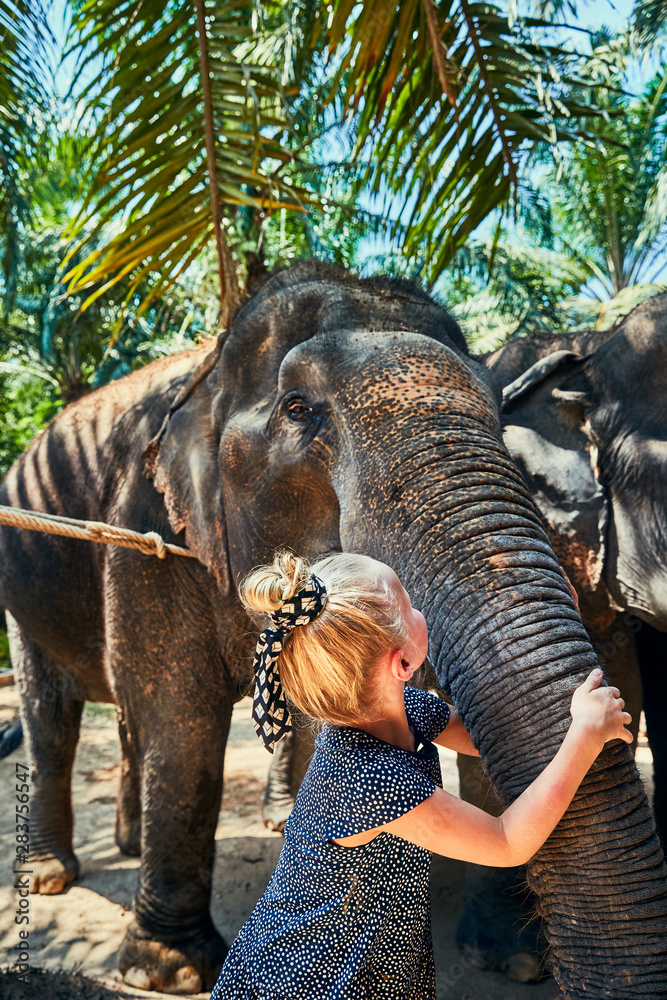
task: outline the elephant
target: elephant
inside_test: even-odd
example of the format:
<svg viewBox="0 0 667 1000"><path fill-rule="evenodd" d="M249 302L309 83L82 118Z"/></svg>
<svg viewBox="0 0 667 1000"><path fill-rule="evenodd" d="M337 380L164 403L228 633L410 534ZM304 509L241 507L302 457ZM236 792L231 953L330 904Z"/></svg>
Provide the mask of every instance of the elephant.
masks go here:
<svg viewBox="0 0 667 1000"><path fill-rule="evenodd" d="M634 635L644 693L644 708L654 759L656 791L655 810L659 826L667 832L667 748L661 711L667 667L667 313L667 294L658 295L641 304L611 330L564 338L509 382L507 362L500 351L486 360L490 370L504 372L504 441L524 474L544 518L552 545L578 592L583 618L611 653L614 645L633 645L622 640L622 622Z"/></svg>
<svg viewBox="0 0 667 1000"><path fill-rule="evenodd" d="M667 616L667 411L667 295L658 295L638 307L611 330L519 338L484 358L485 364L500 377L504 388L503 423L505 443L521 470L542 515L554 550L576 589L584 621L590 630L609 679L620 687L633 718L635 735L643 701L654 766L654 812L663 841L667 830ZM527 922L532 902L514 888L522 884L514 873L467 865L465 910L457 936L460 945L471 949L480 965L507 969L518 978L537 976L544 945L537 928ZM462 797L495 813L501 806L475 761L459 758Z"/></svg>
<svg viewBox="0 0 667 1000"><path fill-rule="evenodd" d="M227 948L209 914L210 873L231 707L251 684L253 629L237 598L236 581L285 544L311 558L332 551L364 552L393 566L429 628L429 656L442 687L450 693L501 801L511 802L552 758L568 726L570 694L598 661L529 491L501 438L499 381L469 354L460 329L442 308L410 281L387 278L364 279L315 260L273 275L215 342L153 363L67 407L31 445L0 484L0 503L160 532L166 541L187 546L197 558L155 558L131 550L5 528L0 531L0 602L7 610L11 656L20 685L23 721L31 758L34 889L57 892L78 874L72 846L70 775L83 703L87 698L117 703L129 775L139 775L139 787L121 787L120 812L139 797L141 818L130 814L127 827L140 837L141 870L133 917L117 959L125 980L148 989L189 992L212 986ZM662 998L667 990L667 869L631 751L621 740L606 745L557 828L527 867L553 953L555 976L566 998Z"/></svg>

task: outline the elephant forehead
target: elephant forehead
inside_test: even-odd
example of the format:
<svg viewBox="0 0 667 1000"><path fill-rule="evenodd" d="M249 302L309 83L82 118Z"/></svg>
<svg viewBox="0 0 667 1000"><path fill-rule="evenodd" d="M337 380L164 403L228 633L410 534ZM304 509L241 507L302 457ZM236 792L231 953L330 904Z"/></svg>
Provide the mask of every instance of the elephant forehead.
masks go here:
<svg viewBox="0 0 667 1000"><path fill-rule="evenodd" d="M305 339L319 331L359 328L417 330L438 340L447 340L465 351L465 341L457 324L440 305L414 283L396 278L361 279L349 272L321 262L311 261L297 264L270 278L255 297L242 308L235 327L247 326L256 331L262 327L272 328L275 334L282 327L288 339L299 328Z"/></svg>
<svg viewBox="0 0 667 1000"><path fill-rule="evenodd" d="M664 396L667 389L667 296L657 296L632 312L613 335L589 358L587 370L601 402L608 403L623 399L624 410L635 425L646 423L665 426Z"/></svg>
<svg viewBox="0 0 667 1000"><path fill-rule="evenodd" d="M313 338L289 351L280 367L279 390L288 391L302 381L325 393L332 393L349 403L367 406L371 402L404 404L429 401L446 405L456 398L473 396L490 404L489 390L476 376L463 358L452 348L421 334L404 330L386 331L352 330Z"/></svg>
<svg viewBox="0 0 667 1000"><path fill-rule="evenodd" d="M465 342L459 329L440 306L426 298L420 301L408 300L387 290L382 295L359 284L309 282L304 284L283 288L276 294L261 293L241 311L228 340L227 353L245 355L249 348L256 360L263 363L285 354L292 348L320 335L335 340L341 332L354 331L410 330L440 342L453 343L459 350L466 351Z"/></svg>

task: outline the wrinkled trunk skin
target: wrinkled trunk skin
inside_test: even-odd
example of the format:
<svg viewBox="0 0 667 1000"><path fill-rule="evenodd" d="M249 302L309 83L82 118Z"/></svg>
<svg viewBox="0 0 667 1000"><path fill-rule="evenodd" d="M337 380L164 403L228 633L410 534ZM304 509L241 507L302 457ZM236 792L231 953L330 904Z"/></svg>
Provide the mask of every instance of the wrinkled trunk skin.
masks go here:
<svg viewBox="0 0 667 1000"><path fill-rule="evenodd" d="M547 948L540 922L534 919L536 904L534 895L526 891L526 867L504 869L492 868L467 863L465 908L457 930L457 944L471 950L481 967L504 971L510 979L521 981L540 977L544 973ZM635 641L631 627L619 616L610 629L595 634L595 648L608 682L620 688L633 721L628 727L636 741L642 704L642 684L635 654ZM500 815L503 808L477 758L459 754L457 761L459 772L461 798L494 815Z"/></svg>
<svg viewBox="0 0 667 1000"><path fill-rule="evenodd" d="M363 551L392 564L429 625L429 655L444 689L450 692L500 797L508 803L521 793L555 754L568 727L571 692L598 662L525 486L480 401L478 413L474 397L461 409L425 377L420 391L414 391L414 369L409 376L415 411L430 418L415 423L405 407L406 377L358 380L349 398L357 471L335 483L341 507L341 541L344 550ZM539 895L539 910L554 952L555 978L567 998L664 998L667 994L667 874L649 806L629 747L619 740L607 746L591 769L563 820L529 865L529 884ZM354 398L366 399L366 406L354 420ZM368 392L378 395L374 409L368 407ZM381 467L373 442L382 441Z"/></svg>

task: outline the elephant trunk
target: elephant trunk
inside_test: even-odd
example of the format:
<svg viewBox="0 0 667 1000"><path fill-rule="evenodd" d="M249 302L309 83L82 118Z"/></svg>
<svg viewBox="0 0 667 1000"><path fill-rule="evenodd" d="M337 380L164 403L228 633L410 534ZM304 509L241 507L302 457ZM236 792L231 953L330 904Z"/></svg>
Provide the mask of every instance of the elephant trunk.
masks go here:
<svg viewBox="0 0 667 1000"><path fill-rule="evenodd" d="M411 435L407 453L403 428L390 428L380 470L371 454L353 484L361 500L350 518L342 505L343 548L365 551L395 566L415 605L423 610L429 626L431 658L443 687L450 692L500 797L509 803L535 778L557 751L569 724L569 703L574 688L598 662L523 480L495 434L471 419L460 430L429 431L422 442ZM608 745L592 767L564 818L528 867L530 884L539 895L539 907L554 953L556 979L568 998L657 998L667 996L667 872L646 798L629 746L617 740Z"/></svg>

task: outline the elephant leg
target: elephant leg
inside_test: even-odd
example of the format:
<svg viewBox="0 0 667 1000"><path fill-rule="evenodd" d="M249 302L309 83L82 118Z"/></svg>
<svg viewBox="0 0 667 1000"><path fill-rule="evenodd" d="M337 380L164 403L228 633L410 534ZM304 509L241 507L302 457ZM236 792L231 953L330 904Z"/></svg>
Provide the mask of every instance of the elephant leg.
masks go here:
<svg viewBox="0 0 667 1000"><path fill-rule="evenodd" d="M287 734L275 745L262 806L262 819L265 827L273 831L282 832L294 804L294 797L292 791L292 769L296 739L294 729Z"/></svg>
<svg viewBox="0 0 667 1000"><path fill-rule="evenodd" d="M628 726L634 737L633 750L635 750L643 699L642 681L638 659L638 651L628 615L617 615L612 625L595 636L595 646L608 683L618 687L625 702L625 708L632 716L632 723Z"/></svg>
<svg viewBox="0 0 667 1000"><path fill-rule="evenodd" d="M141 846L141 773L134 742L130 739L122 713L119 713L118 726L121 750L121 773L116 812L115 840L122 853L131 856L139 856Z"/></svg>
<svg viewBox="0 0 667 1000"><path fill-rule="evenodd" d="M532 894L527 887L524 867L505 869L465 863L465 897L464 910L456 935L457 944L465 950L478 967L504 972L512 981L527 982L539 980L544 974L547 945L541 931ZM500 815L504 809L482 767L478 758L460 754L457 757L459 772L461 798L483 809L493 815Z"/></svg>
<svg viewBox="0 0 667 1000"><path fill-rule="evenodd" d="M131 987L183 995L213 988L228 948L214 926L209 911L215 848L215 833L220 809L224 755L231 720L232 702L239 688L221 650L220 631L227 619L216 620L216 588L203 567L193 561L173 559L157 560L120 548L106 552L105 590L106 663L123 724L126 760L140 784L140 879L133 903L133 916L118 954L118 968ZM121 792L128 791L130 804L137 802L138 785L129 777Z"/></svg>
<svg viewBox="0 0 667 1000"><path fill-rule="evenodd" d="M29 832L30 842L30 891L45 894L58 894L79 874L79 864L73 850L73 817L71 797L71 777L85 697L77 682L27 635L10 613L6 612L11 659L18 678L22 701L21 714L31 771L30 776Z"/></svg>
<svg viewBox="0 0 667 1000"><path fill-rule="evenodd" d="M221 711L206 713L201 704L195 710L178 700L171 713L162 711L160 732L142 732L141 883L133 904L134 916L119 953L118 966L129 986L173 993L190 993L213 988L228 948L211 921L209 907L214 858L214 840L222 790L222 761L231 718L231 701ZM131 723L128 731L134 735Z"/></svg>
<svg viewBox="0 0 667 1000"><path fill-rule="evenodd" d="M647 624L638 622L639 627L636 632L635 637L644 694L644 708L648 738L653 758L654 788L654 810L658 831L667 856L667 726L665 720L667 701L667 633L659 632Z"/></svg>
<svg viewBox="0 0 667 1000"><path fill-rule="evenodd" d="M209 909L214 859L214 841L222 791L222 771L224 752L231 719L232 702L215 698L208 702L188 696L172 678L168 688L155 694L151 710L137 718L124 706L128 737L139 747L142 785L141 840L142 863L140 885L133 904L134 916L119 952L118 967L129 986L172 993L194 993L213 988L228 948L211 921Z"/></svg>
<svg viewBox="0 0 667 1000"><path fill-rule="evenodd" d="M270 768L262 809L262 817L264 826L273 831L282 832L294 804L294 800L313 754L315 730L312 722L296 710L292 714L293 730L276 744Z"/></svg>

